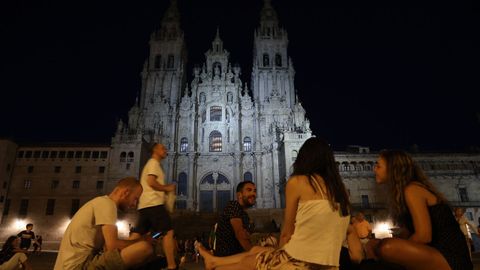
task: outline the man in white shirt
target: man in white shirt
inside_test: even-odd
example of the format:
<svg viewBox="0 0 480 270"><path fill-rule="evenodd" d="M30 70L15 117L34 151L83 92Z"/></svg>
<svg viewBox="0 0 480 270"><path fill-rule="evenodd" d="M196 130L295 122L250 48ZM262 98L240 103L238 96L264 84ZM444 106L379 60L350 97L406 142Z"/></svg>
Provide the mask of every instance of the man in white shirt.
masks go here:
<svg viewBox="0 0 480 270"><path fill-rule="evenodd" d="M143 168L140 181L143 188L143 192L140 198L138 206L139 214L139 219L132 233L131 238L137 238L150 232L154 233L159 232L163 234L163 248L167 262L167 269L176 269L177 266L174 257L174 250L175 246L174 233L171 218L165 206L165 192L176 192L176 184L165 184L165 176L160 163L167 155L167 148L162 144L155 143L152 148L152 155Z"/></svg>
<svg viewBox="0 0 480 270"><path fill-rule="evenodd" d="M139 182L133 177L128 177L120 180L112 192L108 195L98 197L91 200L82 206L77 212L72 219L64 234L54 268L56 270L85 269L100 269L113 270L124 269L143 264L153 253L153 242L152 238L148 236L134 240L123 240L118 238L118 230L116 225L117 219L117 208L123 211L135 207L142 192L142 188Z"/></svg>

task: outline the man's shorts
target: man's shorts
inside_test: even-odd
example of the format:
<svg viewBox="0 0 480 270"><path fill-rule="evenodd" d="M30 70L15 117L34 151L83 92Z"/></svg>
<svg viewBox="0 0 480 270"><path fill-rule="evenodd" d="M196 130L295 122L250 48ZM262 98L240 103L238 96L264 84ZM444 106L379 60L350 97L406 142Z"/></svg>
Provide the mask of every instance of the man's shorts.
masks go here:
<svg viewBox="0 0 480 270"><path fill-rule="evenodd" d="M151 207L144 208L139 210L139 218L137 223L132 232L138 233L142 235L149 232L161 232L164 234L173 229L170 215L167 211L164 205L160 205Z"/></svg>
<svg viewBox="0 0 480 270"><path fill-rule="evenodd" d="M97 269L114 270L121 270L126 269L125 263L123 261L121 257L119 249L114 250L108 251L97 255L93 255L89 257L83 265L81 270L93 270Z"/></svg>

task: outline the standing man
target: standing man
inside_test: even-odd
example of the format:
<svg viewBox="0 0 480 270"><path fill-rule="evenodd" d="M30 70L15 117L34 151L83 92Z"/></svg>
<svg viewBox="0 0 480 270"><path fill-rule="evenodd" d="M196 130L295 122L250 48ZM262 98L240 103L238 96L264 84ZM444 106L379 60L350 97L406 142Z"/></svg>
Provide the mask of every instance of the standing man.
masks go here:
<svg viewBox="0 0 480 270"><path fill-rule="evenodd" d="M145 239L129 240L122 240L118 238L118 229L116 225L117 219L117 208L124 211L130 208L135 208L138 200L142 192L142 188L138 181L133 177L128 177L120 180L112 192L108 195L98 197L91 200L82 206L73 217L64 234L57 257L54 270L93 269L99 269L110 270L125 269L143 264L153 253L153 241L151 237L146 237Z"/></svg>
<svg viewBox="0 0 480 270"><path fill-rule="evenodd" d="M17 236L21 238L20 247L22 249L27 250L30 248L32 240L35 240L35 235L33 231L33 225L34 224L30 223L26 225L26 230L21 231Z"/></svg>
<svg viewBox="0 0 480 270"><path fill-rule="evenodd" d="M143 188L143 192L140 198L138 207L139 211L139 219L137 224L132 232L132 237L136 238L149 232L159 232L163 234L163 248L168 264L167 269L176 269L176 263L174 258L175 242L171 218L165 207L165 192L173 192L177 189L175 184L165 184L165 176L160 163L167 155L167 148L162 144L155 143L152 148L152 155L144 167L142 172L140 181Z"/></svg>
<svg viewBox="0 0 480 270"><path fill-rule="evenodd" d="M249 238L251 233L253 233L253 226L250 226L250 220L248 215L245 210L253 206L256 200L256 188L254 183L250 181L246 181L239 183L236 189L236 201L230 201L219 218L216 234L216 248L214 251L214 256L228 256L250 250L252 246Z"/></svg>

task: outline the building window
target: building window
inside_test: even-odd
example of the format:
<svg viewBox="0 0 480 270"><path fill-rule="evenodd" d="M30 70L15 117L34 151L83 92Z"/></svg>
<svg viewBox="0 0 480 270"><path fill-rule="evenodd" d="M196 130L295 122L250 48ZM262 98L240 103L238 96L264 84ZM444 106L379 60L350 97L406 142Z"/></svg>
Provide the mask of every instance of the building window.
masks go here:
<svg viewBox="0 0 480 270"><path fill-rule="evenodd" d="M34 166L28 166L27 169L27 173L33 173L34 169Z"/></svg>
<svg viewBox="0 0 480 270"><path fill-rule="evenodd" d="M92 156L93 159L98 159L99 157L99 151L93 151Z"/></svg>
<svg viewBox="0 0 480 270"><path fill-rule="evenodd" d="M243 141L243 150L246 152L251 152L252 150L252 142L250 137L245 137Z"/></svg>
<svg viewBox="0 0 480 270"><path fill-rule="evenodd" d="M55 199L48 199L47 201L47 205L45 214L48 215L53 215L54 213L55 203Z"/></svg>
<svg viewBox="0 0 480 270"><path fill-rule="evenodd" d="M281 67L282 65L282 58L280 54L276 54L275 57L275 64L277 67Z"/></svg>
<svg viewBox="0 0 480 270"><path fill-rule="evenodd" d="M55 174L56 173L60 173L61 171L61 166L55 166L54 169Z"/></svg>
<svg viewBox="0 0 480 270"><path fill-rule="evenodd" d="M472 212L466 212L465 214L468 220L473 221L474 221L474 218Z"/></svg>
<svg viewBox="0 0 480 270"><path fill-rule="evenodd" d="M108 152L106 151L101 151L100 154L100 158L102 159L106 159L108 156Z"/></svg>
<svg viewBox="0 0 480 270"><path fill-rule="evenodd" d="M32 184L32 181L30 179L26 179L25 181L24 179L24 189L30 189Z"/></svg>
<svg viewBox="0 0 480 270"><path fill-rule="evenodd" d="M48 158L49 154L49 151L43 151L42 154L42 158Z"/></svg>
<svg viewBox="0 0 480 270"><path fill-rule="evenodd" d="M187 174L183 172L179 174L178 179L177 194L182 195L187 195Z"/></svg>
<svg viewBox="0 0 480 270"><path fill-rule="evenodd" d="M72 203L71 208L70 217L73 217L78 210L80 205L80 200L78 199L72 199Z"/></svg>
<svg viewBox="0 0 480 270"><path fill-rule="evenodd" d="M72 158L74 157L74 151L68 151L67 154L67 158L71 159Z"/></svg>
<svg viewBox="0 0 480 270"><path fill-rule="evenodd" d="M36 158L40 158L41 152L42 151L34 151L34 155L33 153L34 156L32 157Z"/></svg>
<svg viewBox="0 0 480 270"><path fill-rule="evenodd" d="M32 151L26 151L25 158L31 158L32 156Z"/></svg>
<svg viewBox="0 0 480 270"><path fill-rule="evenodd" d="M96 185L96 189L99 190L103 190L104 185L104 181L97 181Z"/></svg>
<svg viewBox="0 0 480 270"><path fill-rule="evenodd" d="M83 156L84 159L89 159L91 156L91 151L84 151Z"/></svg>
<svg viewBox="0 0 480 270"><path fill-rule="evenodd" d="M9 214L10 203L11 201L10 199L6 199L5 202L3 212L3 216L5 216Z"/></svg>
<svg viewBox="0 0 480 270"><path fill-rule="evenodd" d="M168 55L167 66L167 68L172 69L170 68L174 68L174 56L172 55Z"/></svg>
<svg viewBox="0 0 480 270"><path fill-rule="evenodd" d="M154 67L155 69L159 69L161 65L161 55L156 55L155 58L154 63Z"/></svg>
<svg viewBox="0 0 480 270"><path fill-rule="evenodd" d="M220 63L218 62L217 62L213 63L214 76L215 75L221 76L219 75L222 74L222 67Z"/></svg>
<svg viewBox="0 0 480 270"><path fill-rule="evenodd" d="M253 182L253 176L251 172L245 172L244 175L244 181L249 181Z"/></svg>
<svg viewBox="0 0 480 270"><path fill-rule="evenodd" d="M26 216L28 212L28 208L29 200L27 199L22 199L20 205L19 212L19 216Z"/></svg>
<svg viewBox="0 0 480 270"><path fill-rule="evenodd" d="M126 160L126 152L121 152L120 157L120 162L125 162Z"/></svg>
<svg viewBox="0 0 480 270"><path fill-rule="evenodd" d="M100 166L98 169L98 173L99 173L103 174L105 171L105 166Z"/></svg>
<svg viewBox="0 0 480 270"><path fill-rule="evenodd" d="M17 155L18 158L23 158L24 156L24 151L19 151Z"/></svg>
<svg viewBox="0 0 480 270"><path fill-rule="evenodd" d="M361 201L362 209L363 207L365 209L370 208L368 195L361 195Z"/></svg>
<svg viewBox="0 0 480 270"><path fill-rule="evenodd" d="M129 164L128 162L126 165L126 170L130 170L131 166L130 162Z"/></svg>
<svg viewBox="0 0 480 270"><path fill-rule="evenodd" d="M59 180L52 180L51 185L51 189L54 190L58 188L59 184Z"/></svg>
<svg viewBox="0 0 480 270"><path fill-rule="evenodd" d="M65 158L66 154L66 152L64 151L60 151L59 154L59 158Z"/></svg>
<svg viewBox="0 0 480 270"><path fill-rule="evenodd" d="M134 160L134 153L133 152L129 152L127 158L127 162L133 162Z"/></svg>
<svg viewBox="0 0 480 270"><path fill-rule="evenodd" d="M50 158L55 159L53 158L57 158L57 156L58 152L56 151L51 151L50 154Z"/></svg>
<svg viewBox="0 0 480 270"><path fill-rule="evenodd" d="M76 151L75 154L75 158L78 159L82 158L82 151Z"/></svg>
<svg viewBox="0 0 480 270"><path fill-rule="evenodd" d="M267 54L263 54L263 66L265 67L269 67L269 55Z"/></svg>
<svg viewBox="0 0 480 270"><path fill-rule="evenodd" d="M78 180L74 180L72 183L72 188L75 189L79 189L80 187L80 181Z"/></svg>
<svg viewBox="0 0 480 270"><path fill-rule="evenodd" d="M212 131L209 136L209 151L212 152L221 152L222 150L222 134L219 132L215 130L216 131Z"/></svg>
<svg viewBox="0 0 480 270"><path fill-rule="evenodd" d="M184 138L181 138L180 145L180 152L186 152L188 148L188 139L186 137L182 137Z"/></svg>
<svg viewBox="0 0 480 270"><path fill-rule="evenodd" d="M210 108L210 121L221 121L222 119L222 107L220 106L213 106L211 107Z"/></svg>
<svg viewBox="0 0 480 270"><path fill-rule="evenodd" d="M82 169L82 167L80 166L76 166L75 169L75 173L77 174L81 173Z"/></svg>
<svg viewBox="0 0 480 270"><path fill-rule="evenodd" d="M469 200L466 188L459 188L459 193L461 202L468 202Z"/></svg>

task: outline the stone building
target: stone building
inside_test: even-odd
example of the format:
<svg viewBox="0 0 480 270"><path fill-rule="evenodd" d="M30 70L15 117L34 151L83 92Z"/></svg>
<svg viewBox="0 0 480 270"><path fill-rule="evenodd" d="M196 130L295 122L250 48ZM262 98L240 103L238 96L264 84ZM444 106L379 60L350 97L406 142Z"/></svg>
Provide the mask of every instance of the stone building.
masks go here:
<svg viewBox="0 0 480 270"><path fill-rule="evenodd" d="M223 208L226 202L234 197L234 188L240 181L253 180L258 188L257 207L252 214L257 224L269 223L273 217L280 224L283 203L283 188L301 144L312 135L306 113L297 97L294 81L295 72L288 51L288 37L269 1L265 0L258 25L253 34L254 43L251 81L247 83L240 79L241 68L230 63L228 49L224 48L219 28L203 63L195 63L191 81L187 81L187 54L184 36L180 23L180 13L174 0L164 15L161 25L150 37L150 54L146 60L141 74L142 86L140 95L131 109L125 122L120 121L110 145L58 144L19 145L9 140L0 140L0 208L1 212L0 241L8 235L23 229L27 221L35 224L35 230L54 242L59 240L69 219L82 204L96 196L110 192L118 179L127 176L138 176L149 155L152 142L161 142L169 148L168 156L162 163L168 182L177 182L177 207L180 212L193 214L213 212ZM418 153L414 157L453 206L468 207L467 217L477 223L480 204L480 154L464 154ZM371 153L368 147L352 146L344 152L335 153L340 172L356 209L364 209L373 220L385 219L386 194L376 186L372 169L378 153ZM120 216L124 223L119 224L125 232L133 221L127 216Z"/></svg>
<svg viewBox="0 0 480 270"><path fill-rule="evenodd" d="M229 52L224 48L218 28L210 50L205 53L205 62L195 64L191 83L186 81L186 49L183 32L180 25L180 15L174 0L163 18L161 26L150 36L150 54L143 67L141 97L131 109L126 123L119 122L117 131L112 141L112 156L119 158L121 154L132 151L137 156L144 158L131 165L137 172L148 155L146 151L153 142L162 142L169 150L169 155L163 164L168 179L178 183L178 208L211 211L221 209L233 196L233 189L242 180L252 180L257 184L258 194L257 204L259 208L281 207L282 201L279 188L289 174L289 169L299 147L311 134L308 120L305 116L305 111L297 97L294 82L295 71L287 50L288 38L286 31L280 27L277 15L269 1L265 1L261 13L259 25L254 33L253 67L251 77L251 92L240 78L240 67L229 63ZM121 173L123 168L111 168Z"/></svg>

